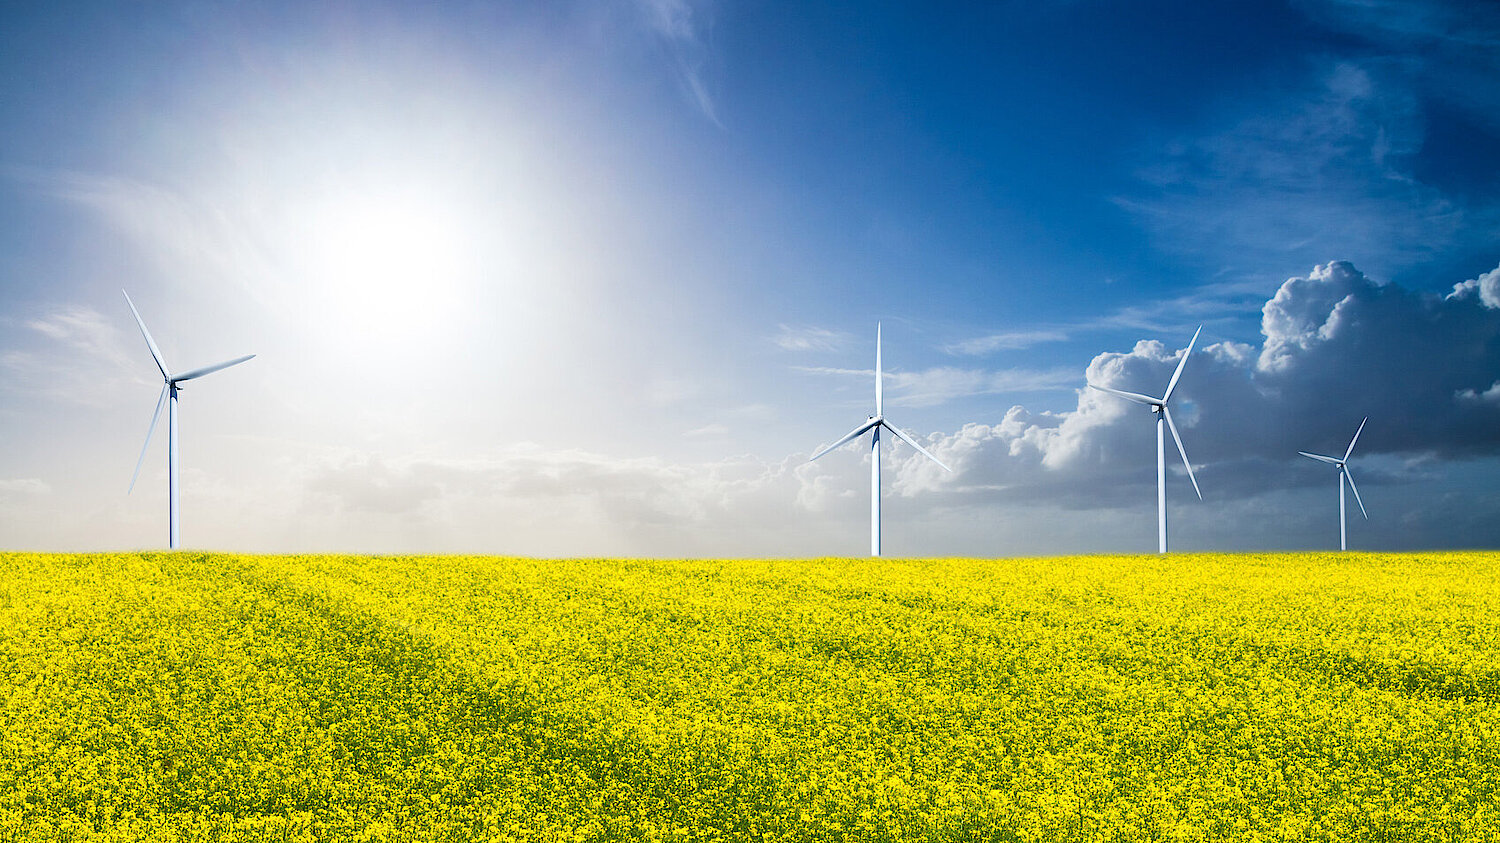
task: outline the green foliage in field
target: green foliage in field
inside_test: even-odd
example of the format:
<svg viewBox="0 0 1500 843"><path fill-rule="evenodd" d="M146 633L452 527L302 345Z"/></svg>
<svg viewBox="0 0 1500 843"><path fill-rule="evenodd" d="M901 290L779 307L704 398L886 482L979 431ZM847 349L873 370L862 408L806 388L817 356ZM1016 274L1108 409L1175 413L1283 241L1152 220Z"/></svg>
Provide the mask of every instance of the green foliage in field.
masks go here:
<svg viewBox="0 0 1500 843"><path fill-rule="evenodd" d="M676 561L1 554L0 567L0 840L711 840L1036 841L1069 840L1500 840L1500 591L1495 554L1198 556L916 561Z"/></svg>

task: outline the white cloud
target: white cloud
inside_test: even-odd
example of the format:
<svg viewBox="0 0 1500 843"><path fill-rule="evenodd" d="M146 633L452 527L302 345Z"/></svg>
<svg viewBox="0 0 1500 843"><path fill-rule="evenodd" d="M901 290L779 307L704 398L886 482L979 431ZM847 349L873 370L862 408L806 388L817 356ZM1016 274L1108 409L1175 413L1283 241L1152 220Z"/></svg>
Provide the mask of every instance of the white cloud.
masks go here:
<svg viewBox="0 0 1500 843"><path fill-rule="evenodd" d="M1500 406L1500 380L1497 380L1490 388L1481 392L1474 389L1464 389L1456 392L1455 396L1459 401L1484 402Z"/></svg>
<svg viewBox="0 0 1500 843"><path fill-rule="evenodd" d="M1487 308L1500 309L1500 266L1476 278L1457 283L1447 298L1454 299L1460 299L1476 295Z"/></svg>
<svg viewBox="0 0 1500 843"><path fill-rule="evenodd" d="M52 490L46 482L37 478L17 478L15 479L0 479L0 500L5 500L13 503L19 500L40 497L50 494Z"/></svg>
<svg viewBox="0 0 1500 843"><path fill-rule="evenodd" d="M1423 110L1414 83L1391 65L1373 62L1340 62L1322 67L1316 83L1301 91L1268 90L1260 102L1237 103L1231 115L1202 135L1154 143L1141 173L1143 192L1117 199L1172 250L1195 254L1212 248L1229 260L1247 260L1252 265L1319 259L1329 249L1360 255L1379 264L1414 262L1442 252L1478 217L1412 175L1412 163L1424 140Z"/></svg>
<svg viewBox="0 0 1500 843"><path fill-rule="evenodd" d="M951 354L974 355L982 355L1000 351L1025 349L1044 343L1066 341L1069 337L1063 330L1038 330L1005 332L967 340L945 346L944 350Z"/></svg>
<svg viewBox="0 0 1500 843"><path fill-rule="evenodd" d="M1337 450L1366 414L1371 416L1356 456L1365 504L1390 508L1399 489L1433 483L1434 466L1500 452L1500 311L1483 306L1476 294L1441 299L1374 282L1347 263L1334 263L1285 282L1263 308L1264 343L1204 342L1184 370L1174 411L1208 503L1173 531L1180 546L1278 546L1321 536L1328 526L1296 496L1328 489L1326 473L1299 463L1296 450ZM748 456L700 463L520 446L480 459L398 458L356 453L324 454L293 473L286 495L306 531L297 545L370 550L456 550L539 554L780 555L862 551L868 516L868 452L849 446L810 464L803 453L772 461ZM1166 385L1189 334L1140 341L1126 351L1100 353L1083 372L1055 374L1078 394L1074 408L1054 414L1013 406L994 423L973 423L918 439L954 470L946 473L904 444L892 443L885 453L887 533L894 553L906 546L938 552L1041 552L1118 546L1117 532L1135 530L1154 503L1153 428L1150 412L1104 393L1081 388L1084 380L1152 393ZM906 401L998 388L1000 372L933 370L893 375L891 390ZM1172 461L1169 497L1193 496L1180 465ZM868 381L868 370L815 370ZM1412 542L1397 531L1382 541ZM716 424L697 433L718 436Z"/></svg>
<svg viewBox="0 0 1500 843"><path fill-rule="evenodd" d="M443 549L555 555L622 554L797 553L799 543L820 532L811 515L835 509L849 487L821 467L794 456L772 463L745 456L707 463L679 463L657 458L625 458L581 450L550 450L529 445L482 459L385 458L369 454L329 455L301 474L298 517L317 535L320 546L392 548L392 543L430 535ZM382 546L364 535L368 525L376 525Z"/></svg>
<svg viewBox="0 0 1500 843"><path fill-rule="evenodd" d="M847 334L813 326L802 326L796 327L780 324L776 335L771 338L776 346L786 351L801 352L817 351L822 352L840 350L849 339Z"/></svg>
<svg viewBox="0 0 1500 843"><path fill-rule="evenodd" d="M936 367L918 371L888 371L884 373L886 401L895 406L924 407L937 406L956 399L976 396L1070 389L1076 386L1078 377L1076 372L1062 368L1046 370L1017 369L985 370L950 367ZM873 384L874 370L851 369L832 367L793 367L798 371L809 374L857 378Z"/></svg>
<svg viewBox="0 0 1500 843"><path fill-rule="evenodd" d="M1320 24L1340 32L1349 33L1377 47L1384 56L1400 56L1403 69L1450 106L1458 106L1493 127L1500 127L1500 95L1492 81L1500 74L1500 6L1463 0L1297 0L1296 5Z"/></svg>
<svg viewBox="0 0 1500 843"><path fill-rule="evenodd" d="M888 388L895 404L918 407L936 406L959 398L976 396L1070 389L1076 386L1077 373L1066 369L1035 370L1025 369L978 370L952 367L936 367L914 372L895 372L888 375Z"/></svg>
<svg viewBox="0 0 1500 843"><path fill-rule="evenodd" d="M78 204L95 212L124 233L167 278L183 284L194 283L188 279L210 278L234 281L253 294L267 278L279 277L262 249L244 233L251 228L211 202L202 201L167 186L116 176L102 176L70 171L47 171L11 168L7 173L22 183L33 186L58 199Z"/></svg>
<svg viewBox="0 0 1500 843"><path fill-rule="evenodd" d="M1475 294L1437 298L1374 282L1346 262L1336 262L1287 281L1264 307L1262 348L1227 342L1211 343L1194 353L1178 388L1174 412L1205 494L1218 499L1258 494L1311 476L1296 473L1295 451L1345 444L1364 415L1371 418L1360 444L1361 455L1400 454L1456 459L1500 452L1500 313L1482 305ZM997 425L968 425L955 434L937 436L932 450L956 469L949 494L964 489L979 497L1090 508L1117 505L1155 481L1145 469L1151 459L1150 413L1104 393L1081 389L1075 410L1038 416L1014 406ZM1088 366L1087 381L1140 392L1160 393L1180 357L1180 348L1145 339L1128 352L1100 354ZM1367 482L1378 483L1396 476L1375 474Z"/></svg>
<svg viewBox="0 0 1500 843"><path fill-rule="evenodd" d="M67 404L101 406L116 400L115 390L129 380L133 362L124 348L125 338L114 324L92 308L65 306L23 321L21 326L31 333L15 333L8 336L8 348L0 348L0 384L7 391L30 398L41 397Z"/></svg>
<svg viewBox="0 0 1500 843"><path fill-rule="evenodd" d="M708 53L704 38L708 10L706 2L692 0L636 0L636 5L649 30L658 38L670 53L676 77L685 97L711 122L722 128L715 101L709 92L704 76Z"/></svg>

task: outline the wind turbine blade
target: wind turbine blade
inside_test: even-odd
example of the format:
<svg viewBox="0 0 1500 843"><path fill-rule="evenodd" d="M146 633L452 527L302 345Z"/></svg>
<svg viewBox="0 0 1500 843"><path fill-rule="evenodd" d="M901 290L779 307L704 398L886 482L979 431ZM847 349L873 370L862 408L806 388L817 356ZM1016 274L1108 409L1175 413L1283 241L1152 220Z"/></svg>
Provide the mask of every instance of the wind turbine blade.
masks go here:
<svg viewBox="0 0 1500 843"><path fill-rule="evenodd" d="M1333 465L1340 465L1341 461L1336 458L1311 453L1302 451L1298 451L1300 455Z"/></svg>
<svg viewBox="0 0 1500 843"><path fill-rule="evenodd" d="M128 294L122 289L123 294L132 312L141 332L158 367L165 379L171 378L163 357Z"/></svg>
<svg viewBox="0 0 1500 843"><path fill-rule="evenodd" d="M1368 420L1368 417L1365 417L1348 446L1344 459L1346 462L1349 457L1365 424Z"/></svg>
<svg viewBox="0 0 1500 843"><path fill-rule="evenodd" d="M883 415L883 376L881 352L881 325L877 322L877 349L875 371L875 394L876 414L877 418Z"/></svg>
<svg viewBox="0 0 1500 843"><path fill-rule="evenodd" d="M882 426L889 430L908 444L946 470L951 472L951 469L929 452L903 431L887 423L882 422Z"/></svg>
<svg viewBox="0 0 1500 843"><path fill-rule="evenodd" d="M163 406L167 398L169 387L165 383L155 409L145 442L133 474L127 494L133 493L133 487L136 481L156 426L159 420Z"/></svg>
<svg viewBox="0 0 1500 843"><path fill-rule="evenodd" d="M1201 332L1202 326L1200 325L1190 341L1190 342L1173 374L1165 391L1162 401L1165 404L1169 399L1178 382L1190 354L1198 337Z"/></svg>
<svg viewBox="0 0 1500 843"><path fill-rule="evenodd" d="M250 354L228 361L197 369L172 377L171 381L175 383L193 379L245 362L257 355Z"/></svg>
<svg viewBox="0 0 1500 843"><path fill-rule="evenodd" d="M1141 404L1154 405L1162 404L1165 399L1157 399L1143 394L1128 392L1108 387L1100 386L1088 382L1087 386L1094 389L1115 395Z"/></svg>
<svg viewBox="0 0 1500 843"><path fill-rule="evenodd" d="M1347 479L1356 499L1366 520L1368 520L1368 516L1354 482L1352 476L1346 466L1343 470L1344 477Z"/></svg>
<svg viewBox="0 0 1500 843"><path fill-rule="evenodd" d="M1177 446L1180 455L1198 496L1201 501L1202 498L1201 491L1196 481L1193 471L1186 455L1185 450L1168 408L1163 404L1163 414Z"/></svg>
<svg viewBox="0 0 1500 843"><path fill-rule="evenodd" d="M819 451L809 458L809 462L817 459L823 455L847 443L879 424L877 420L871 419L855 429L833 444Z"/></svg>

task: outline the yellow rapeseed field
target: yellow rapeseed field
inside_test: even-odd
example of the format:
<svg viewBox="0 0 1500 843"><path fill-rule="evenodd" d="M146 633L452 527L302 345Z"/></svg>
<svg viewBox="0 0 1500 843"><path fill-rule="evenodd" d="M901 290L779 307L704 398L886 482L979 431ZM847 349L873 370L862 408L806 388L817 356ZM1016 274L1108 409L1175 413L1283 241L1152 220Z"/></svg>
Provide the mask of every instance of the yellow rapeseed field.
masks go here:
<svg viewBox="0 0 1500 843"><path fill-rule="evenodd" d="M1181 555L998 560L542 560L478 557L268 557L187 553L0 556L0 840L803 841L1124 841L1145 840L1500 841L1500 553Z"/></svg>

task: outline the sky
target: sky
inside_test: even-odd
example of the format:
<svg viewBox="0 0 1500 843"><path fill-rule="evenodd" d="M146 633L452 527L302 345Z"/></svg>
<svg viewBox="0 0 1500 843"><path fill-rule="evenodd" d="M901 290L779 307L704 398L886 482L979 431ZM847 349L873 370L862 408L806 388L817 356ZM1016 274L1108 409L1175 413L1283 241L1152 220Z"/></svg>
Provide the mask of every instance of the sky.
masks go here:
<svg viewBox="0 0 1500 843"><path fill-rule="evenodd" d="M1315 0L1232 2L783 3L772 0L549 0L545 2L10 3L0 16L0 548L51 550L162 548L168 539L166 421L147 445L139 482L127 495L162 383L120 290L127 290L175 372L255 353L253 361L183 384L180 405L183 546L248 552L483 553L540 556L858 556L868 552L869 451L854 445L808 460L872 414L876 323L882 327L887 417L953 469L947 473L901 442L884 445L884 550L891 556L994 556L1155 550L1155 434L1151 411L1084 385L1160 394L1197 327L1203 330L1172 400L1201 501L1168 442L1167 504L1174 551L1337 548L1337 472L1296 452L1340 454L1368 416L1350 465L1369 518L1350 505L1351 549L1500 547L1500 7L1436 0Z"/></svg>

